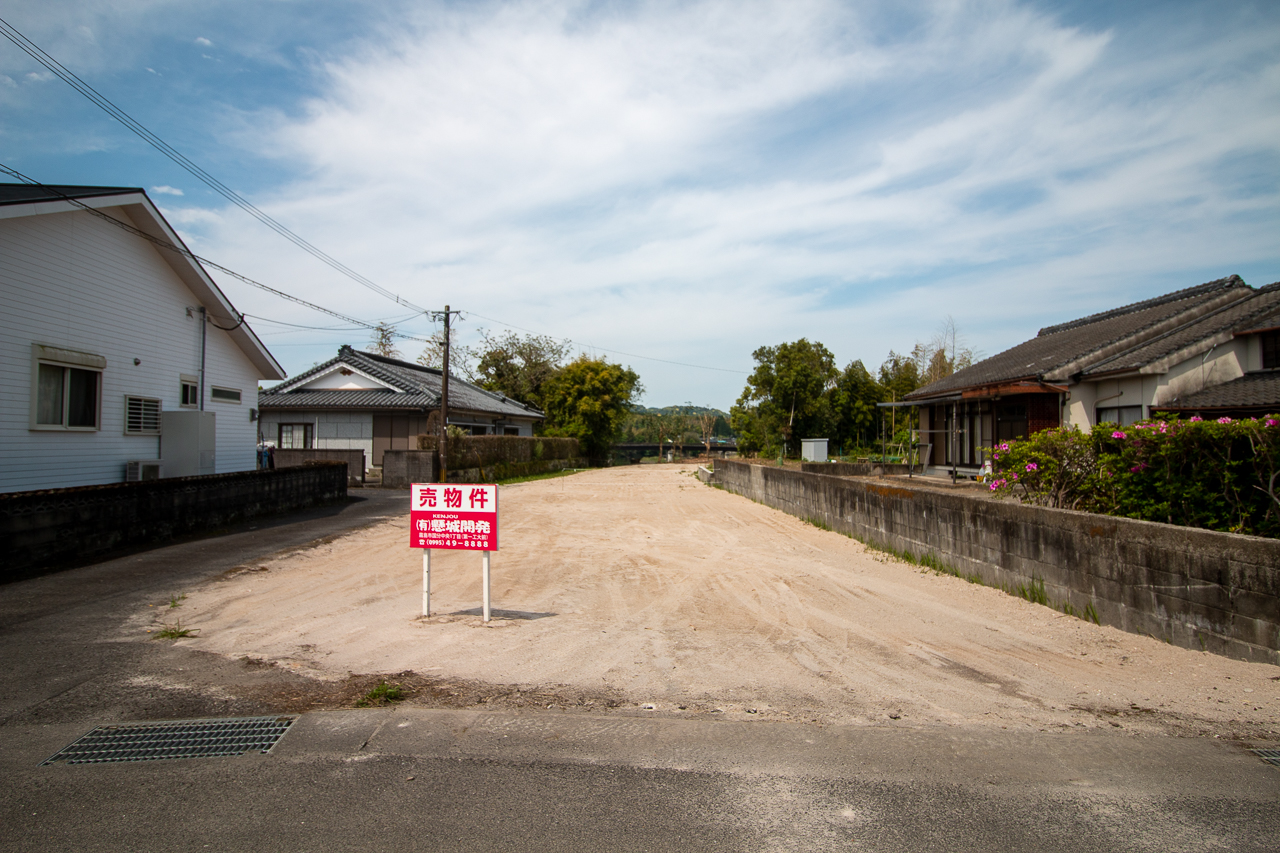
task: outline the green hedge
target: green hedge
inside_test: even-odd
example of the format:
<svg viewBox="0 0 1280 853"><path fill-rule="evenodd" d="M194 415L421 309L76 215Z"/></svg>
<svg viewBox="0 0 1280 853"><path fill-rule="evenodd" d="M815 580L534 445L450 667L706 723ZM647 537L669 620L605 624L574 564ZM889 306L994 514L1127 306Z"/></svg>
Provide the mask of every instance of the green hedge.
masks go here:
<svg viewBox="0 0 1280 853"><path fill-rule="evenodd" d="M1029 503L1280 539L1280 415L1258 420L1148 420L1125 427L1102 423L1087 434L1067 428L1044 430L1023 441L1003 443L992 449L993 478L988 488L998 496L1010 496Z"/></svg>

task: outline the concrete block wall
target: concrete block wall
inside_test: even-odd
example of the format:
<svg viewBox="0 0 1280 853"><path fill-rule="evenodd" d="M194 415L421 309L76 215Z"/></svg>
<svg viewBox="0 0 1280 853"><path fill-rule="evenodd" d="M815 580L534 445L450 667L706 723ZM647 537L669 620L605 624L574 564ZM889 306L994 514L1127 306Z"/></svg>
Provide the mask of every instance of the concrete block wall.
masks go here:
<svg viewBox="0 0 1280 853"><path fill-rule="evenodd" d="M317 462L304 467L13 493L0 495L0 583L46 573L71 564L81 564L118 549L143 547L186 534L215 529L250 518L343 500L347 497L347 468L343 462Z"/></svg>
<svg viewBox="0 0 1280 853"><path fill-rule="evenodd" d="M717 461L714 481L728 490L805 519L818 520L843 533L919 557L929 554L962 574L979 576L985 584L1007 589L1042 581L1050 604L1060 609L1068 602L1079 615L1091 604L1101 623L1155 637L1183 647L1206 650L1236 658L1280 664L1280 541L918 489L902 482L868 482L729 461Z"/></svg>
<svg viewBox="0 0 1280 853"><path fill-rule="evenodd" d="M386 450L383 457L381 485L386 488L408 489L413 483L435 483L439 477L437 465L438 453L432 450Z"/></svg>

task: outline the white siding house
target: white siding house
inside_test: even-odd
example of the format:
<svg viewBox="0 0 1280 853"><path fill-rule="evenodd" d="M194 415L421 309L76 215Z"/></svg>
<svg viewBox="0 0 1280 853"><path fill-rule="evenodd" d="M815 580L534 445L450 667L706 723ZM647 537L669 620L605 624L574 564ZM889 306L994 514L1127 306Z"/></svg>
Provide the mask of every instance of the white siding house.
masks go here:
<svg viewBox="0 0 1280 853"><path fill-rule="evenodd" d="M214 415L216 444L205 471L220 473L256 468L256 402L259 379L283 379L285 373L197 262L111 223L78 205L89 207L153 237L181 247L182 242L141 189L0 185L0 344L0 493L124 481L128 461L166 459L161 413L205 411ZM164 474L183 472L171 463Z"/></svg>
<svg viewBox="0 0 1280 853"><path fill-rule="evenodd" d="M417 435L435 431L428 419L434 414L438 424L442 387L442 371L343 346L335 358L259 394L258 399L262 414L259 424L262 442L284 449L323 449L364 450L367 467L380 468L384 451L417 449ZM545 419L543 411L482 388L451 375L449 382L449 423L475 435L533 436L535 424Z"/></svg>

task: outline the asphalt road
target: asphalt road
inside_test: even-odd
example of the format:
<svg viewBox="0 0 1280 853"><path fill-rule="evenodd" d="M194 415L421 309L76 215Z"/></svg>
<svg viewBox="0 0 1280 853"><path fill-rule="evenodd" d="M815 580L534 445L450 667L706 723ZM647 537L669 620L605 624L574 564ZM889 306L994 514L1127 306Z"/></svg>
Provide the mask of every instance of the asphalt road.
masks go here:
<svg viewBox="0 0 1280 853"><path fill-rule="evenodd" d="M341 507L308 512L112 561L0 587L0 850L271 850L287 851L418 850L943 851L1280 850L1280 767L1266 765L1238 744L1118 733L1056 734L944 728L906 730L531 712L498 713L417 707L304 713L269 754L117 764L40 766L40 762L100 723L271 713L270 687L290 676L156 643L120 640L119 626L130 615L191 584L285 549L294 549L403 511L405 493L372 491ZM192 689L172 688L178 673Z"/></svg>

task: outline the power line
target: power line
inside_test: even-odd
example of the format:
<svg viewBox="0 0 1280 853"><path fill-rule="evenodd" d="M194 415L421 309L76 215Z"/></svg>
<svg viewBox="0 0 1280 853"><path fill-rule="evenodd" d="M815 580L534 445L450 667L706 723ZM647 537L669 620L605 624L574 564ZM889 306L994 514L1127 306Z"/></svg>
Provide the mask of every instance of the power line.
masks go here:
<svg viewBox="0 0 1280 853"><path fill-rule="evenodd" d="M369 323L312 303L257 281L242 274L195 254L185 247L154 236L85 204L53 187L45 185L1 163L0 171L60 197L75 206L117 227L167 250L177 253L224 273L252 286L293 302L363 328L373 330L378 324ZM428 339L396 332L397 337L427 343ZM245 317L233 308L238 326Z"/></svg>
<svg viewBox="0 0 1280 853"><path fill-rule="evenodd" d="M0 33L30 56L163 155L266 226L322 262L365 287L418 313L424 313L424 309L386 289L337 260L292 231L261 210L168 144L64 66L6 21L0 17Z"/></svg>
<svg viewBox="0 0 1280 853"><path fill-rule="evenodd" d="M686 363L625 352L603 347L587 342L578 341L568 338L562 338L567 344L575 344L618 355L690 368L747 375L751 375L749 371L744 371ZM537 335L541 333L469 310L466 314L490 321L506 327Z"/></svg>

